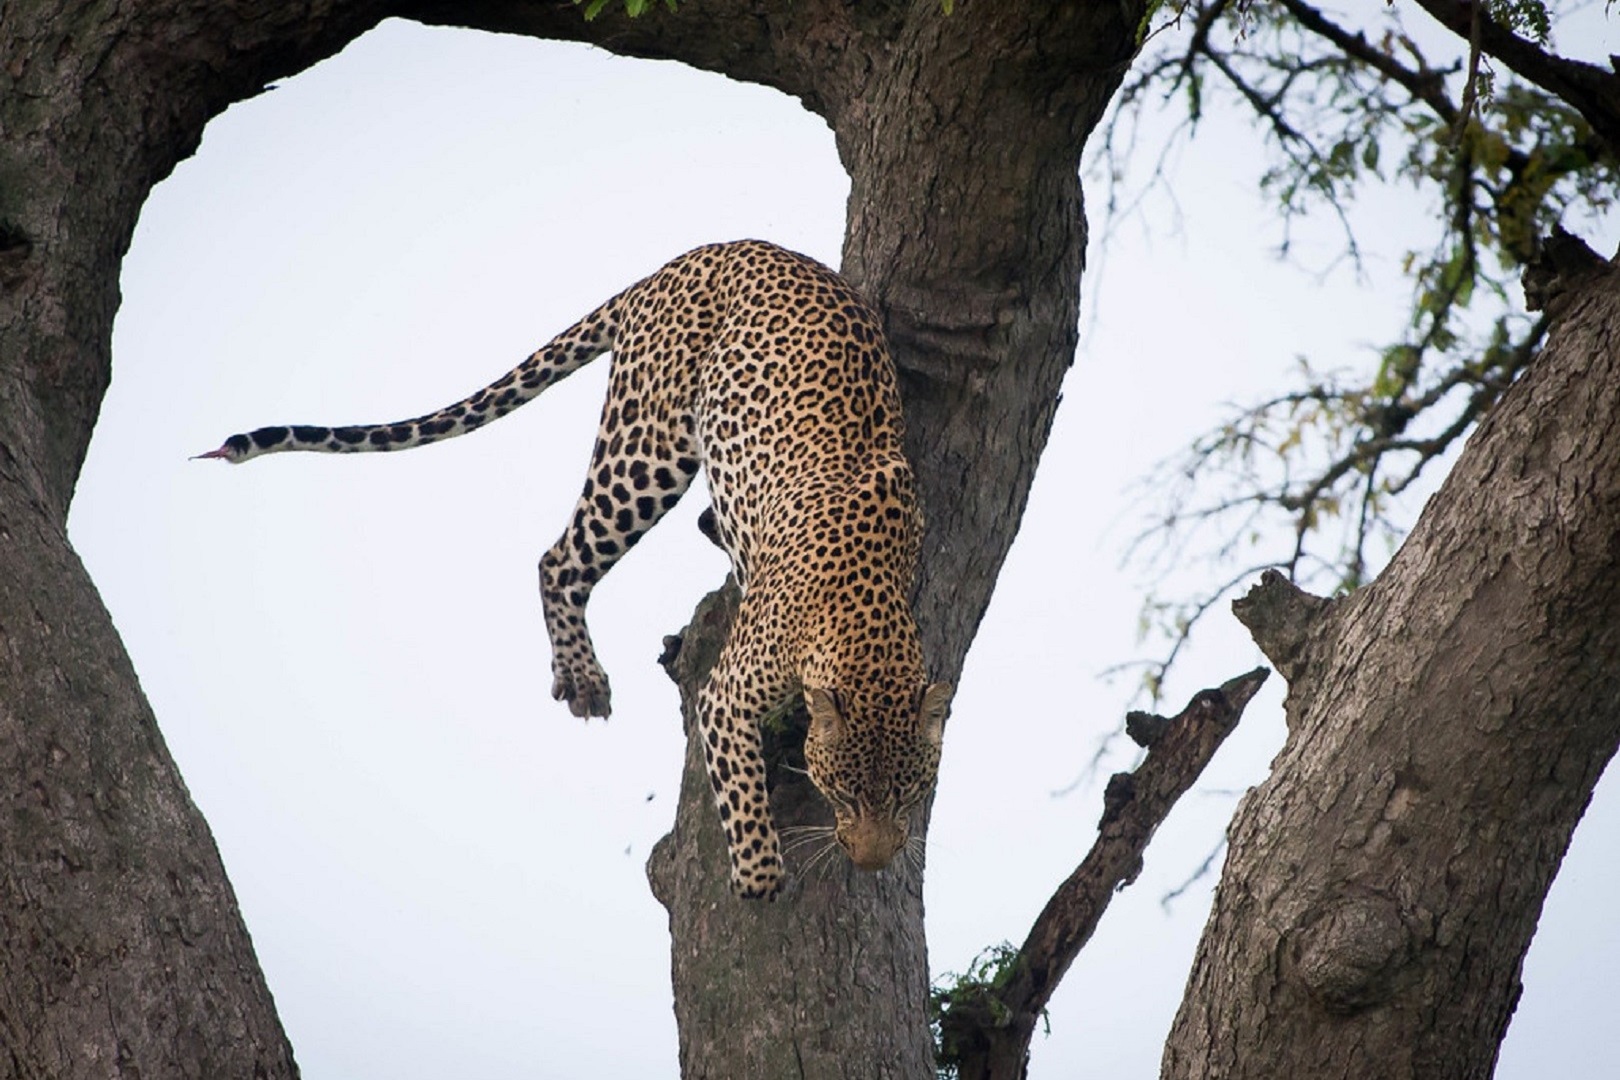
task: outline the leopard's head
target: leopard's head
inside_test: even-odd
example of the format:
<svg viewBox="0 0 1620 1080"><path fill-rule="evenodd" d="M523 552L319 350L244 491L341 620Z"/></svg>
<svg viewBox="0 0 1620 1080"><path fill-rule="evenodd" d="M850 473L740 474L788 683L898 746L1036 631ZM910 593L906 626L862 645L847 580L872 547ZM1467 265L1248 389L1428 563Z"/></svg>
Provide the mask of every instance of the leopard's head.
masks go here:
<svg viewBox="0 0 1620 1080"><path fill-rule="evenodd" d="M835 837L857 867L871 871L883 868L907 842L911 816L934 787L940 756L943 725L952 694L951 684L935 683L898 696L886 693L843 692L830 688L806 687L805 699L810 721L804 751L808 775L836 811Z"/></svg>

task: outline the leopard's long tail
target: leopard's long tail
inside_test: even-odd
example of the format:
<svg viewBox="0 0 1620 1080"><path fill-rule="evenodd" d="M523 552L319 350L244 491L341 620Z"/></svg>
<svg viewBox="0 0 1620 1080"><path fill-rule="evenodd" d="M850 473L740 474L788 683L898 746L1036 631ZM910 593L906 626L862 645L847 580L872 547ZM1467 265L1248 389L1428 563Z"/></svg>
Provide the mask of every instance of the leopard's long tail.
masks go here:
<svg viewBox="0 0 1620 1080"><path fill-rule="evenodd" d="M384 424L331 427L304 425L272 426L230 436L218 449L196 457L240 463L265 454L287 451L303 451L336 453L393 451L412 448L471 432L534 399L548 387L612 348L625 293L621 293L551 340L508 373L463 400L420 417Z"/></svg>

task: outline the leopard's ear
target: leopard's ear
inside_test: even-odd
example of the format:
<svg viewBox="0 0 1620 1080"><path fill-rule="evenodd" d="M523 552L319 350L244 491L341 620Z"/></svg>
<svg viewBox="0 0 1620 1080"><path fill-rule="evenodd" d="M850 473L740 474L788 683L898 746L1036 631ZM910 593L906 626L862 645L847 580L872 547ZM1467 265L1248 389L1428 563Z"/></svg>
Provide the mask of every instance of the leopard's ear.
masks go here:
<svg viewBox="0 0 1620 1080"><path fill-rule="evenodd" d="M844 728L844 720L839 707L836 695L832 691L817 687L805 687L804 692L805 704L810 717L810 730L820 740L835 739L842 735Z"/></svg>
<svg viewBox="0 0 1620 1080"><path fill-rule="evenodd" d="M937 746L942 743L944 721L949 710L954 690L951 684L943 682L928 685L921 695L918 713L922 731L928 739Z"/></svg>

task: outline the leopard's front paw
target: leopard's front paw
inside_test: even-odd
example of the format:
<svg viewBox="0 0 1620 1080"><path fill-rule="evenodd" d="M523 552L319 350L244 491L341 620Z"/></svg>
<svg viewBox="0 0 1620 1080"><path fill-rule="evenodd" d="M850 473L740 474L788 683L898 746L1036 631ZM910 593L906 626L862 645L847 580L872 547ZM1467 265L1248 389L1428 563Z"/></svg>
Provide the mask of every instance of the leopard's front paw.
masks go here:
<svg viewBox="0 0 1620 1080"><path fill-rule="evenodd" d="M559 660L553 664L554 679L552 693L554 699L566 702L573 716L584 718L595 716L606 718L611 715L611 693L607 675L592 657L588 661L566 664Z"/></svg>
<svg viewBox="0 0 1620 1080"><path fill-rule="evenodd" d="M730 878L732 889L735 895L744 900L775 900L780 892L783 882L783 873L779 857L773 855L765 858L746 868L733 864Z"/></svg>

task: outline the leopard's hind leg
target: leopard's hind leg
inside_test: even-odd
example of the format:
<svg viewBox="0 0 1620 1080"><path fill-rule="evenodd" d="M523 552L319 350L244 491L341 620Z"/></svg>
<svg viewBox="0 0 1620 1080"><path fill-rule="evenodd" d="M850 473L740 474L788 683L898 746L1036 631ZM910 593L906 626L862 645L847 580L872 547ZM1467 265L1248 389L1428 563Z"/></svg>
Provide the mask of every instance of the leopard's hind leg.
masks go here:
<svg viewBox="0 0 1620 1080"><path fill-rule="evenodd" d="M609 682L597 659L585 619L585 608L593 587L685 493L700 468L692 415L679 406L691 398L677 387L661 397L658 408L640 405L647 386L632 378L633 363L616 363L590 469L569 526L539 561L542 604L553 651L553 697L566 702L576 717L609 716L611 709Z"/></svg>

